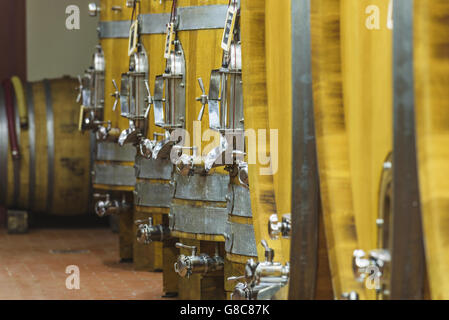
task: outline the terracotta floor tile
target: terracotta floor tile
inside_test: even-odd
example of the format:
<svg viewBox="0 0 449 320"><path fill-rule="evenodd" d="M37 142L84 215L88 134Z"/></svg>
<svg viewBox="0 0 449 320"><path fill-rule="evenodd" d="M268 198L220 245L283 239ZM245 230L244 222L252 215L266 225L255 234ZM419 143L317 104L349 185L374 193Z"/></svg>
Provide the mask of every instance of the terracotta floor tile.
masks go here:
<svg viewBox="0 0 449 320"><path fill-rule="evenodd" d="M134 272L132 263L118 263L118 235L113 233L108 229L70 229L32 230L26 235L8 235L6 230L0 229L0 299L13 300L21 299L50 300L62 299L67 300L92 299L107 300L146 299L144 300L161 299L162 291L162 273ZM69 275L64 272L69 265L75 265L79 267L80 273L80 290L67 290L66 285L66 280ZM51 253L51 250L89 250L85 253L70 254L64 253Z"/></svg>

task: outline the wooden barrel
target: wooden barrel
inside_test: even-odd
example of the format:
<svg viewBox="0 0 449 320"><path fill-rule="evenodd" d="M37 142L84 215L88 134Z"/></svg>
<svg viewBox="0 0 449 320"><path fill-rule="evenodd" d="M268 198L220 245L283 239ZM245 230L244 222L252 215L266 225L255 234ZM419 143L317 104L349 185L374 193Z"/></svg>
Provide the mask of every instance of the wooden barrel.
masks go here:
<svg viewBox="0 0 449 320"><path fill-rule="evenodd" d="M154 225L163 225L168 227L168 216L171 200L173 196L172 176L173 164L168 161L148 160L137 154L135 162L136 168L136 176L134 221L152 218ZM134 241L134 266L139 269L144 268L148 270L163 270L163 293L172 295L178 292L178 276L175 272L173 266L176 261L178 250L175 246L176 238L172 238L161 242L155 241L149 244L140 244ZM165 34L160 33L141 34L140 39L147 53L149 66L148 79L150 91L154 95L155 78L165 70L164 48L165 42ZM172 2L165 2L161 3L148 1L149 2L141 2L140 14L145 15L152 14L161 15L170 13ZM164 130L155 125L153 110L147 118L147 138L152 140L155 134L163 134ZM120 70L125 73L127 68ZM185 5L184 1L177 1Z"/></svg>
<svg viewBox="0 0 449 320"><path fill-rule="evenodd" d="M224 268L225 279L233 276L237 276L245 274L245 265L249 259L253 259L257 261L257 244L256 244L251 206L250 192L248 187L243 185L239 182L237 177L231 177L228 189L227 204L227 208L228 216L227 221L225 249L226 253L226 258ZM231 281L225 281L225 288L228 300L235 288L235 282Z"/></svg>
<svg viewBox="0 0 449 320"><path fill-rule="evenodd" d="M255 163L248 164L252 214L259 261L265 260L264 252L260 242L265 239L275 252L275 260L282 263L291 262L290 277L290 284L278 293L274 298L281 299L307 299L331 297L327 253L322 223L320 223L316 169L313 165L316 161L308 156L315 153L305 151L314 146L313 118L309 119L311 112L307 105L299 100L305 99L303 83L310 79L310 74L298 75L296 66L308 64L306 59L297 52L298 44L292 43L293 35L297 36L298 32L306 34L308 30L307 19L309 8L298 8L299 2L246 1L242 3L242 31L243 89L245 105L245 130L259 130L274 131L274 136L257 138L267 140L266 146L258 144L258 153L270 155L271 165L263 164L261 158ZM297 220L302 229L295 232L301 236L288 239L270 240L268 229L270 216L276 214L280 217L291 212L293 225ZM304 132L295 131L297 135L293 141L293 128L301 128ZM300 17L300 27L295 21L296 17ZM303 190L291 188L300 185ZM296 32L293 26L302 28ZM298 46L304 48L304 42ZM290 241L294 242L290 248Z"/></svg>
<svg viewBox="0 0 449 320"><path fill-rule="evenodd" d="M132 205L133 198L132 193L136 180L134 167L135 149L131 146L126 146L122 148L114 141L97 141L94 156L94 166L93 187L95 191L101 194L109 194L112 199L121 201L123 197ZM117 37L115 31L105 35L100 37L100 44L103 50L105 62L104 93L104 121L110 121L112 128L119 132L128 126L127 119L121 117L119 107L113 111L114 99L110 94L116 91L111 80L115 79L120 84L121 73L128 69L128 38ZM133 208L129 212L119 215L119 253L121 260L133 260L133 243L135 239L134 231ZM124 1L116 0L103 0L99 6L100 24L116 21L129 21L133 9L125 6Z"/></svg>
<svg viewBox="0 0 449 320"><path fill-rule="evenodd" d="M15 86L16 92L5 92L2 88L0 103L0 128L1 132L0 151L0 183L1 187L0 196L0 204L11 208L56 215L79 215L88 213L89 196L90 166L90 146L89 137L77 132L78 112L79 108L75 102L76 94L74 90L77 81L70 78L62 78L23 84L23 93ZM26 101L27 111L27 126L20 126L19 111L15 109L15 128L17 135L20 157L17 161L12 158L8 135L8 129L4 97L9 94L16 101Z"/></svg>
<svg viewBox="0 0 449 320"><path fill-rule="evenodd" d="M171 183L173 171L173 164L168 160L163 161L159 160L147 159L137 154L135 164L137 181L134 193L134 220L144 221L152 218L153 225L163 225L168 227L169 223L168 215L170 210L170 206L174 192L174 185ZM144 244L138 243L136 239L133 246L134 254L134 266L136 270L159 271L163 271L163 290L165 294L172 295L178 292L178 276L175 272L173 266L176 260L178 251L175 247L176 238L172 238L161 241L154 241L148 244ZM135 225L134 234L137 232L137 225Z"/></svg>
<svg viewBox="0 0 449 320"><path fill-rule="evenodd" d="M379 195L384 162L392 147L392 34L389 22L389 0L379 1L374 6L368 1L349 2L324 0L312 2L312 64L318 160L322 202L334 292L335 298L340 298L343 293L357 291L361 298L365 297L364 286L355 282L351 264L351 257L354 250L358 248L366 250L377 248L377 226ZM374 298L374 290L365 292L369 297Z"/></svg>
<svg viewBox="0 0 449 320"><path fill-rule="evenodd" d="M211 257L215 255L217 249L221 257L225 256L224 246L226 230L227 212L227 193L229 182L229 176L219 173L201 176L197 175L187 177L174 173L175 191L170 210L170 227L173 236L178 238L183 244L197 247L198 252L207 254ZM188 278L179 278L179 295L181 299L225 299L224 282L224 271L216 271L206 274L194 274ZM181 254L191 255L191 251L184 249L180 249Z"/></svg>
<svg viewBox="0 0 449 320"><path fill-rule="evenodd" d="M449 299L449 281L446 276L448 267L449 255L447 248L448 236L446 225L448 220L449 188L448 180L449 168L449 155L446 147L449 142L449 133L447 124L449 120L449 114L447 105L449 96L449 54L447 50L449 30L447 22L449 15L449 2L441 0L433 0L429 1L415 0L413 17L414 25L414 89L418 169L420 198L427 268L427 275L430 286L430 295L432 299Z"/></svg>
<svg viewBox="0 0 449 320"><path fill-rule="evenodd" d="M180 41L185 55L186 71L185 90L186 112L185 127L190 135L190 140L184 146L191 146L195 144L200 151L206 146L207 141L201 143L201 137L194 136L194 128L200 127L203 133L209 127L208 117L206 113L201 124L195 123L201 108L201 104L195 101L202 93L198 85L197 78L202 77L207 91L211 71L221 66L222 51L219 45L223 32L223 28L209 27L218 23L208 16L208 11L203 11L205 25L201 26L192 21L186 24L184 29L177 32ZM205 194L206 188L210 181L220 181L229 180L225 171L221 169L214 174L206 177L196 175L189 179L175 174L172 181L175 185L174 199L170 209L170 219L173 238L179 238L179 242L189 245L196 245L199 253L206 253L212 256L215 254L215 247L218 242L220 249L220 255L224 258L224 237L206 229L204 223L199 222L196 230L190 228L193 224L189 226L181 226L180 221L187 221L182 213L193 213L201 211L214 213L218 210L223 214L220 218L225 228L226 222L226 200L227 186L226 182L221 183L216 187L223 192L218 200ZM188 279L179 277L179 298L184 299L224 299L224 286L223 271L206 276L194 275ZM149 60L149 81L152 92L155 85L155 77L164 73L166 66L166 60L163 55L166 35L158 31L150 34L143 34L141 38L147 52ZM177 4L180 21L190 18L183 18L183 14L190 10L206 9L219 5L227 5L229 1L223 0L202 1L188 0L178 0ZM164 23L167 23L173 2L142 2L141 14L165 14ZM149 120L148 138L153 139L153 133L162 134L164 130L154 125L154 112L150 111ZM198 194L184 197L183 193L190 190ZM190 208L187 212L175 211L179 207ZM190 251L181 249L180 254L191 255ZM160 212L159 208L149 209L153 212ZM173 262L169 262L168 268L173 268ZM189 23L193 23L193 27L188 28ZM200 217L191 216L196 219Z"/></svg>

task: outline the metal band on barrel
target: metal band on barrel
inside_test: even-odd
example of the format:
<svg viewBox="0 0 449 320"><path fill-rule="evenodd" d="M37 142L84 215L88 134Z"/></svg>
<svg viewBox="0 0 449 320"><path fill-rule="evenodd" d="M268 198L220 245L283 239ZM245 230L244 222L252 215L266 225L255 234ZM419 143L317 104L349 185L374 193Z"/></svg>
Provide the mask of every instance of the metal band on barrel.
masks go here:
<svg viewBox="0 0 449 320"><path fill-rule="evenodd" d="M36 164L35 160L36 152L35 145L36 147L35 134L35 123L34 102L33 91L31 82L26 84L28 115L29 153L29 199L28 207L31 211L33 209L35 196L36 176Z"/></svg>
<svg viewBox="0 0 449 320"><path fill-rule="evenodd" d="M54 122L52 101L51 90L50 82L47 80L43 80L44 85L46 101L47 141L47 153L48 173L47 196L47 213L50 214L52 210L53 203L54 181L54 166L55 162L54 135Z"/></svg>
<svg viewBox="0 0 449 320"><path fill-rule="evenodd" d="M223 29L228 5L208 5L206 6L201 6L181 7L177 9L179 20L179 25L176 31L202 30L209 29ZM144 14L139 16L141 28L140 34L166 34L166 24L170 17L170 13L160 13L158 14ZM100 33L100 38L128 38L130 22L128 21L104 21L99 23Z"/></svg>
<svg viewBox="0 0 449 320"><path fill-rule="evenodd" d="M253 225L246 224L242 224L228 221L226 228L226 236L225 248L226 252L238 255L257 257L257 247L255 238L255 234Z"/></svg>
<svg viewBox="0 0 449 320"><path fill-rule="evenodd" d="M393 183L392 220L390 233L392 238L390 251L391 256L390 299L423 299L425 271L425 260L420 207L416 148L415 125L414 69L414 58L413 15L414 1L402 1L393 1L394 26L393 35L393 74L394 80L393 143Z"/></svg>
<svg viewBox="0 0 449 320"><path fill-rule="evenodd" d="M114 164L94 164L94 175L93 180L94 184L99 184L115 186L135 186L136 183L135 172L134 168L131 166L126 166Z"/></svg>
<svg viewBox="0 0 449 320"><path fill-rule="evenodd" d="M96 149L96 161L111 161L130 162L134 162L136 153L136 148L131 144L126 144L122 147L117 144L118 143L112 142L97 142Z"/></svg>
<svg viewBox="0 0 449 320"><path fill-rule="evenodd" d="M8 136L8 127L6 115L6 108L4 98L4 93L3 88L4 87L0 86L0 204L7 206L6 205L7 200L8 174L8 143L9 145Z"/></svg>
<svg viewBox="0 0 449 320"><path fill-rule="evenodd" d="M137 182L135 189L135 203L137 206L156 207L169 208L174 194L174 186L170 183L162 184L164 183L144 182Z"/></svg>
<svg viewBox="0 0 449 320"><path fill-rule="evenodd" d="M13 196L13 207L19 207L20 185L20 167L21 159L13 159L13 184L14 182L13 191L14 189ZM17 99L15 93L14 87L11 85L11 95L13 96L14 104L15 126L15 130L17 134L17 142L20 151L20 135L21 131L20 118L18 110Z"/></svg>
<svg viewBox="0 0 449 320"><path fill-rule="evenodd" d="M169 216L170 222L170 226L173 230L188 233L196 234L219 235L226 235L227 208L215 207L210 206L196 207L191 205L181 204L176 204L172 203Z"/></svg>
<svg viewBox="0 0 449 320"><path fill-rule="evenodd" d="M135 161L136 177L142 179L152 179L171 180L173 171L173 163L169 160L162 160L146 159L140 155L136 155Z"/></svg>
<svg viewBox="0 0 449 320"><path fill-rule="evenodd" d="M226 196L230 179L228 175L216 174L204 176L199 175L189 176L182 176L178 174L175 174L176 189L175 194L175 198L179 199L199 201L226 202Z"/></svg>
<svg viewBox="0 0 449 320"><path fill-rule="evenodd" d="M314 107L313 100L311 60L311 7L310 0L291 1L292 47L291 56L292 76L292 171L292 200L291 204L292 228L290 262L293 271L290 275L289 298L295 300L313 299L315 295L318 257L319 185L316 151L316 143L314 121Z"/></svg>

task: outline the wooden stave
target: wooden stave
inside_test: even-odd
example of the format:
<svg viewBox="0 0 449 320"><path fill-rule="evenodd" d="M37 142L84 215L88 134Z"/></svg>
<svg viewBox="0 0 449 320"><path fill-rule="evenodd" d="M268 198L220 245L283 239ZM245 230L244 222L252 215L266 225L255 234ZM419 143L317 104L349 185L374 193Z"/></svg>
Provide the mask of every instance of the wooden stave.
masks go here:
<svg viewBox="0 0 449 320"><path fill-rule="evenodd" d="M22 154L20 176L17 181L20 183L18 200L19 204L16 208L33 212L57 215L78 215L88 213L88 183L91 171L90 167L89 152L83 152L84 149L89 150L89 140L84 137L73 129L77 119L77 106L72 102L76 83L74 79L63 78L24 84L23 100L27 101L28 115L28 128L22 128L19 133L22 142L21 149ZM54 130L53 138L47 139L47 126L59 124L58 129ZM14 202L12 190L14 186L10 186L8 193L8 207L12 206ZM47 124L47 115L50 110L53 115L53 121L56 116L59 121ZM8 184L14 183L14 173L8 170ZM53 151L54 166L48 162L49 155ZM67 143L71 141L71 146L78 146L81 152L73 150ZM12 167L12 160L9 155L8 167ZM67 181L74 181L70 188L67 187ZM78 203L70 207L66 207L66 203ZM48 190L53 190L52 197L48 197ZM53 186L47 184L49 177L53 182ZM76 159L73 154L80 154ZM65 179L58 179L62 174ZM43 152L39 150L47 150Z"/></svg>

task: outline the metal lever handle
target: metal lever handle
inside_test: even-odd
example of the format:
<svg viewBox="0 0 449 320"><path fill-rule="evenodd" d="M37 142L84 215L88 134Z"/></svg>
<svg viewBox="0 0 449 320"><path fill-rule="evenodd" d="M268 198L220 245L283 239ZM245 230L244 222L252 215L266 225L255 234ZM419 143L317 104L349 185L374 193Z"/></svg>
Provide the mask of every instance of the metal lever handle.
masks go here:
<svg viewBox="0 0 449 320"><path fill-rule="evenodd" d="M113 79L112 82L114 86L116 91L110 95L115 98L115 101L113 107L113 111L115 112L118 102L118 101L120 97L120 93L117 85L115 79Z"/></svg>
<svg viewBox="0 0 449 320"><path fill-rule="evenodd" d="M199 85L203 95L206 95L205 89L203 81L201 77L198 78Z"/></svg>
<svg viewBox="0 0 449 320"><path fill-rule="evenodd" d="M228 277L227 280L228 281L234 281L243 279L247 278L244 276L230 276L232 277Z"/></svg>
<svg viewBox="0 0 449 320"><path fill-rule="evenodd" d="M82 92L83 88L82 79L80 75L78 75L79 86L75 89L79 91L76 101L78 104L80 101L82 96Z"/></svg>
<svg viewBox="0 0 449 320"><path fill-rule="evenodd" d="M120 6L112 6L112 11L121 12L122 11L122 7Z"/></svg>
<svg viewBox="0 0 449 320"><path fill-rule="evenodd" d="M148 226L151 227L153 226L153 218L151 217L149 217L148 220L137 220L135 221L135 225L139 225L144 224L148 222Z"/></svg>
<svg viewBox="0 0 449 320"><path fill-rule="evenodd" d="M263 239L261 242L261 243L265 250L265 253L266 261L271 262L273 261L274 255L274 250L269 247L266 241L266 240Z"/></svg>
<svg viewBox="0 0 449 320"><path fill-rule="evenodd" d="M175 247L181 249L181 248L189 250L192 250L192 256L196 256L197 251L197 247L195 246L191 246L185 245L181 243L180 244L179 242L175 244Z"/></svg>
<svg viewBox="0 0 449 320"><path fill-rule="evenodd" d="M94 195L93 193L93 197L96 201L97 200L103 199L108 200L110 199L110 195L108 194L103 194L95 193Z"/></svg>
<svg viewBox="0 0 449 320"><path fill-rule="evenodd" d="M152 98L149 86L148 80L144 80L145 85L147 92L147 99L148 105L147 109L145 113L145 118L148 118L148 114L149 114L151 107L152 102L153 104L153 98Z"/></svg>
<svg viewBox="0 0 449 320"><path fill-rule="evenodd" d="M196 98L196 100L201 102L202 106L198 117L198 121L202 121L205 109L205 106L208 102L208 96L207 96L202 78L200 77L198 80L199 85L202 92L202 94L200 97Z"/></svg>

